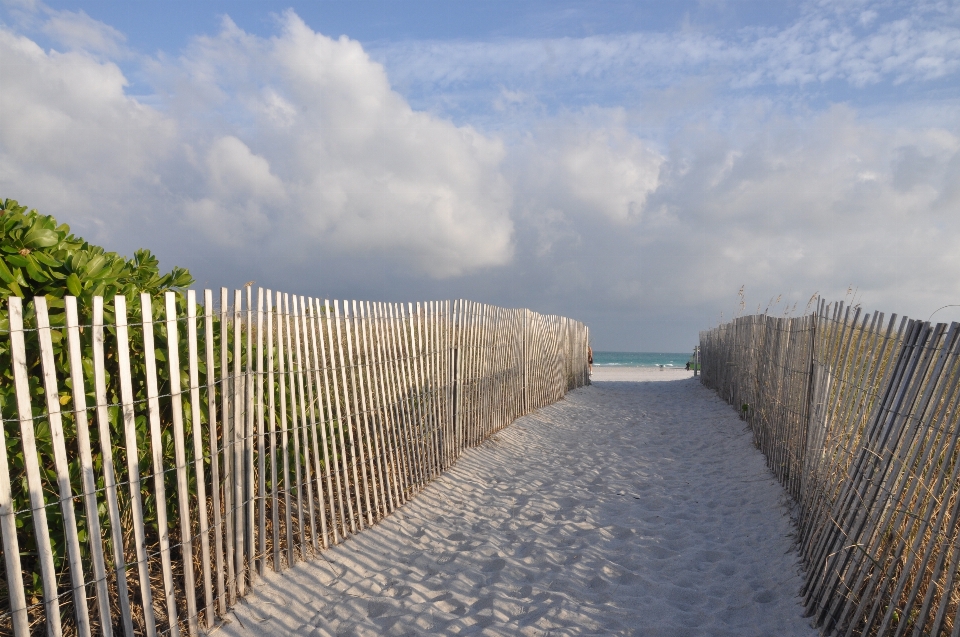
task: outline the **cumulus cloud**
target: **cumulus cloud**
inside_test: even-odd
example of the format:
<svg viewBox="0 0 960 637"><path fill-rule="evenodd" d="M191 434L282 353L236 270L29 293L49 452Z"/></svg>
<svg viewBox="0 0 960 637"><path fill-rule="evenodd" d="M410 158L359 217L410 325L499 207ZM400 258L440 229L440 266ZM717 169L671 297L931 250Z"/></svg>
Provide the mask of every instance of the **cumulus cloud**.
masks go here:
<svg viewBox="0 0 960 637"><path fill-rule="evenodd" d="M586 236L603 227L626 233L635 232L642 222L648 196L657 189L663 157L646 142L624 125L622 109L603 110L591 109L585 112L569 113L545 120L513 148L507 167L516 192L515 215L521 225L520 249L552 263L557 255L580 249Z"/></svg>
<svg viewBox="0 0 960 637"><path fill-rule="evenodd" d="M517 177L528 200L527 207L532 210L549 208L584 217L591 222L600 217L617 224L639 221L649 194L657 188L662 157L617 121L617 112L606 122L594 126L580 118L565 116L544 124L518 152L520 164Z"/></svg>
<svg viewBox="0 0 960 637"><path fill-rule="evenodd" d="M136 203L139 217L153 216L196 241L225 249L256 246L280 250L281 259L294 263L319 250L332 254L372 255L439 278L507 262L512 251L511 188L499 170L505 152L500 140L413 109L391 87L382 67L369 59L360 44L345 37L335 40L310 30L292 11L280 17L280 33L271 39L248 35L226 18L220 34L198 38L177 62L155 61L149 66L158 86L171 97L163 110L151 108L123 94L126 80L115 63L99 61L82 51L45 51L27 38L5 30L0 33L5 81L2 106L4 118L0 163L9 168L0 180L3 189L43 207L73 196L89 222L123 232L121 215L96 204L104 189L115 188L111 202ZM139 222L125 229L128 235L144 228Z"/></svg>
<svg viewBox="0 0 960 637"><path fill-rule="evenodd" d="M93 53L100 53L110 55L117 55L121 53L126 39L122 33L110 26L91 18L83 11L64 11L47 10L48 17L42 25L42 31L56 41L73 50L81 50Z"/></svg>
<svg viewBox="0 0 960 637"><path fill-rule="evenodd" d="M177 123L125 95L126 80L116 64L98 61L81 52L44 51L33 40L0 28L0 74L3 78L3 89L0 93L0 187L7 196L65 211L81 226L99 227L109 234L109 227L130 221L127 207L138 190L151 193L161 176L158 170L165 157L172 153L177 141Z"/></svg>
<svg viewBox="0 0 960 637"><path fill-rule="evenodd" d="M636 302L655 315L654 308L695 307L703 302L733 309L735 291L744 283L753 302L766 307L768 299L781 294L803 306L810 294L818 290L832 300L842 296L848 284L859 286L861 293L873 308L917 314L945 299L960 298L960 286L954 277L938 275L954 269L960 232L956 183L960 176L957 132L934 127L903 127L892 132L843 105L802 119L778 115L720 134L706 135L702 129L686 132L700 139L696 146L679 140L663 161L659 186L648 198L645 220L638 234L644 256L632 260L637 270L656 270L656 285L646 285ZM617 242L612 230L605 240Z"/></svg>

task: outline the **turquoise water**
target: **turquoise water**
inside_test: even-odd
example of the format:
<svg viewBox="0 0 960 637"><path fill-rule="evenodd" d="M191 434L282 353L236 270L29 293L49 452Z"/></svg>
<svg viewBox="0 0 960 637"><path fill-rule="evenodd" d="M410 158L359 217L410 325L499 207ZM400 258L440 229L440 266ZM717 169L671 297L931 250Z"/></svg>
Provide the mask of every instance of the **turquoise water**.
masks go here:
<svg viewBox="0 0 960 637"><path fill-rule="evenodd" d="M594 351L594 366L657 367L661 365L665 367L684 367L691 357L691 353L666 353L606 352Z"/></svg>

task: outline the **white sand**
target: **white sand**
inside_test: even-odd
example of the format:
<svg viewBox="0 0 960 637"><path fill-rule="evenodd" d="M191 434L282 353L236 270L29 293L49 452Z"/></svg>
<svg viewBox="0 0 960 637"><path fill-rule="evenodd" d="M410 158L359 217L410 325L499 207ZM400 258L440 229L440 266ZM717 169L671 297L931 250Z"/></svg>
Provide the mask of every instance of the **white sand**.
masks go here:
<svg viewBox="0 0 960 637"><path fill-rule="evenodd" d="M681 380L693 377L693 372L677 367L673 368L665 367L664 368L607 366L600 366L594 365L591 377L592 382L609 381L624 381L631 382Z"/></svg>
<svg viewBox="0 0 960 637"><path fill-rule="evenodd" d="M733 410L684 372L594 370L594 385L571 393L561 402L521 419L477 449L467 451L455 467L381 524L322 554L320 559L272 577L237 607L231 621L217 631L224 635L474 635L815 636L796 596L801 584L785 496ZM630 376L671 382L602 382L601 378Z"/></svg>

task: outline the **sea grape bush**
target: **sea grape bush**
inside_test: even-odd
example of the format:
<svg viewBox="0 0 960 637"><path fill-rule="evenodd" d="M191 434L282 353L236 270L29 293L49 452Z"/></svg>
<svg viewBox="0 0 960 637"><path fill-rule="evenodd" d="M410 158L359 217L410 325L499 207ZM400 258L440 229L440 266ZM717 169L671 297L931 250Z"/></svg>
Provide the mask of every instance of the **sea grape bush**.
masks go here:
<svg viewBox="0 0 960 637"><path fill-rule="evenodd" d="M0 294L7 296L13 295L28 299L38 296L46 296L52 307L63 307L62 302L54 302L69 294L78 297L82 309L88 306L95 295L109 299L119 293L131 298L143 291L156 294L172 289L185 288L194 281L188 270L176 267L166 274L160 274L157 259L147 250L138 250L132 260L113 252L108 252L73 235L66 224L60 224L51 216L42 216L35 210L28 211L15 200L3 199L0 215Z"/></svg>
<svg viewBox="0 0 960 637"><path fill-rule="evenodd" d="M177 267L162 275L157 258L148 250L137 250L132 260L89 243L71 233L69 227L9 199L2 199L0 218L0 403L13 492L14 511L30 509L11 365L7 296L24 297L27 359L37 441L56 567L63 574L66 548L54 467L51 434L42 407L45 403L38 344L34 309L30 299L43 295L48 302L57 370L69 370L66 334L60 329L64 324L64 296L77 296L81 324L90 324L93 297L102 296L105 301L107 388L107 402L116 406L120 401L112 298L116 295L126 296L129 317L132 373L136 401L146 401L141 339L139 294L145 292L153 296L155 343L161 396L169 392L169 377L165 366L167 345L162 294L169 290L179 291L194 283L188 270ZM35 603L41 592L35 541L28 513L17 515L22 564L26 575L28 603ZM118 407L110 407L110 429L119 481L126 480L122 424ZM58 379L67 442L75 446L75 424L73 419L70 378L61 373ZM141 477L151 474L148 425L140 408L136 420ZM149 488L151 480L142 481L145 520L149 529L156 529L156 502ZM70 472L74 495L82 492L78 453L67 450L71 459ZM164 466L173 466L173 439L167 426L163 438ZM87 552L87 524L77 501L78 524L82 551ZM92 366L84 371L88 408L94 404ZM90 330L82 334L84 360L92 361ZM104 487L100 454L94 454L99 489ZM185 328L181 325L179 347L182 361L186 355ZM105 536L109 536L109 519L103 510L100 520ZM184 316L185 296L177 294L178 315ZM88 413L92 430L97 426L91 409ZM126 501L129 490L120 488L119 495ZM180 386L189 386L184 372ZM163 422L170 422L169 413L162 413ZM187 426L191 426L186 408Z"/></svg>

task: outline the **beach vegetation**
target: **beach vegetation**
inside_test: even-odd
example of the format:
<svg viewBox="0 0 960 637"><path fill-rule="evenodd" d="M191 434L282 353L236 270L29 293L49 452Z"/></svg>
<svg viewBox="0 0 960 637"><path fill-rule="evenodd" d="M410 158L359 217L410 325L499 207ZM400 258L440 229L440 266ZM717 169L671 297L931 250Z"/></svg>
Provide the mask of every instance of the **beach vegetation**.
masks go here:
<svg viewBox="0 0 960 637"><path fill-rule="evenodd" d="M81 325L89 324L94 296L110 299L119 294L132 301L140 292L154 296L189 286L194 280L188 270L177 266L162 274L158 259L147 249L137 250L131 259L75 236L69 226L9 199L0 199L0 296L29 299L45 297L48 307L56 369L69 369L63 297L76 296ZM12 485L13 511L30 509L24 452L21 444L11 356L9 308L6 300L0 306L0 406ZM67 543L61 516L51 428L45 414L35 413L33 418L55 565L61 572ZM32 405L44 405L45 396L34 303L24 303L24 335L27 357L27 372ZM24 527L24 518L17 516L24 571L34 575L25 582L28 601L42 595L35 535ZM119 405L121 401L115 338L105 338L108 404ZM111 435L118 467L125 466L122 423L118 407L110 407ZM131 340L131 361L134 378L144 377L144 358L135 338ZM80 459L70 453L69 472L73 493L82 492ZM62 416L66 440L76 440L75 413L66 410ZM143 494L146 521L156 520L156 499L149 494L144 480ZM104 306L105 332L117 336L112 302ZM156 341L156 356L161 365L166 359L166 333L160 328ZM70 379L61 379L59 403L67 406L73 398ZM82 552L86 553L88 522L80 515L77 520ZM81 337L83 359L93 361L92 341L87 330L86 338ZM146 418L136 418L137 440L149 439ZM141 474L150 474L148 445L141 445ZM85 369L88 404L93 404L92 369ZM172 439L164 441L164 463L173 461ZM135 401L147 400L145 383L134 386ZM153 320L162 321L163 303L153 303ZM105 488L101 467L97 467L99 489ZM139 314L139 303L130 303L130 312ZM105 534L109 527L109 518L100 521ZM179 294L178 306L186 302ZM131 323L143 319L131 316Z"/></svg>

